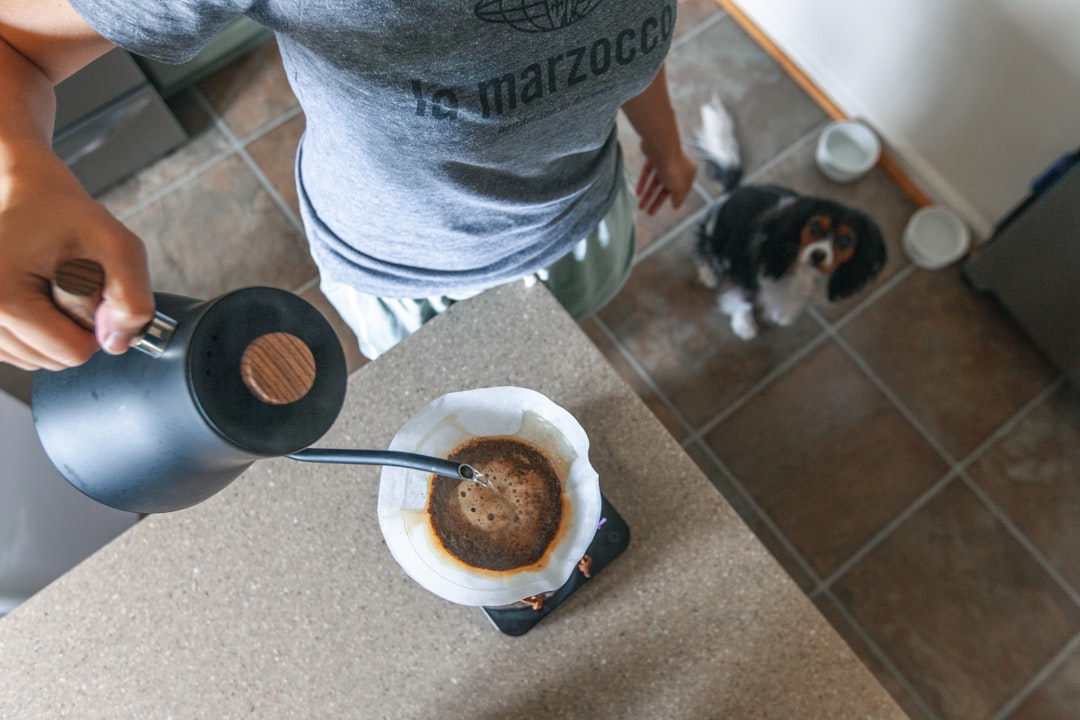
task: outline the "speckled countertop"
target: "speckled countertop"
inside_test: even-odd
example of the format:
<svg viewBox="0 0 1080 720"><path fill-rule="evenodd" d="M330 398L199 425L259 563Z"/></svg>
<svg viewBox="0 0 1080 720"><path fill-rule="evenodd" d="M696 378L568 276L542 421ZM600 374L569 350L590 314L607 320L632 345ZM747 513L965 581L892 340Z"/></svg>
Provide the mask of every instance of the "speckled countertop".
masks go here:
<svg viewBox="0 0 1080 720"><path fill-rule="evenodd" d="M479 609L447 603L410 580L389 555L375 517L379 468L304 464L284 459L260 461L220 494L189 510L149 517L0 621L0 717L55 718L339 718L823 718L904 718L900 710L692 462L541 286L527 289L516 283L460 304L351 378L344 410L320 446L385 448L401 424L431 400L447 392L483 386L518 385L540 390L575 415L589 434L603 493L631 526L631 547L528 633L514 638L496 631Z"/></svg>

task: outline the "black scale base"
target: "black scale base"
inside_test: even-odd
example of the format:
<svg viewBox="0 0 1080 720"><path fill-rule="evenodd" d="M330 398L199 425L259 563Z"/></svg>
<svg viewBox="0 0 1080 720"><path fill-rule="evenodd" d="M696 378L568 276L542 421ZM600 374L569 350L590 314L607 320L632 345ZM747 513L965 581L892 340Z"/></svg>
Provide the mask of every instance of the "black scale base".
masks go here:
<svg viewBox="0 0 1080 720"><path fill-rule="evenodd" d="M526 633L569 598L577 589L592 579L628 547L630 538L630 531L626 522L602 494L601 496L601 523L593 540L586 553L591 558L590 577L586 577L580 570L575 570L567 582L551 596L546 598L541 608L537 611L522 603L496 607L483 607L482 610L495 627L506 635L519 636Z"/></svg>

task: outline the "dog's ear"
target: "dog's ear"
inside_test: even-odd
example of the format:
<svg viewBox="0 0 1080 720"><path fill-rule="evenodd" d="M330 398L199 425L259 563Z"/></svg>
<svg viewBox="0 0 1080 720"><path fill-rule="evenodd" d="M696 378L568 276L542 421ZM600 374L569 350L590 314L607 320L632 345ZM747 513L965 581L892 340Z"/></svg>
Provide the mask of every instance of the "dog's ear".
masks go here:
<svg viewBox="0 0 1080 720"><path fill-rule="evenodd" d="M856 239L855 253L850 259L839 266L831 275L828 286L828 296L830 301L840 300L856 293L880 272L886 261L886 249L882 234L877 224L870 218L859 212L855 219Z"/></svg>
<svg viewBox="0 0 1080 720"><path fill-rule="evenodd" d="M771 278L780 278L797 259L801 246L801 230L814 214L818 203L813 198L801 197L769 212L760 223L759 255L764 275Z"/></svg>

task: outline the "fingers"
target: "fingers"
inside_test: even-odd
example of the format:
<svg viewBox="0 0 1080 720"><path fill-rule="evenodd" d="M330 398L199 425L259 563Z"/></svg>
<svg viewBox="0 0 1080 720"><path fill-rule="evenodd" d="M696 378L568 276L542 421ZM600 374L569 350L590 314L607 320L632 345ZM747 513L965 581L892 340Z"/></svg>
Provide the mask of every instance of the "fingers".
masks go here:
<svg viewBox="0 0 1080 720"><path fill-rule="evenodd" d="M49 148L27 144L19 146L18 161L0 169L0 184L4 197L0 207L0 360L26 369L70 367L84 363L98 348L99 340L54 305L51 285L59 268L69 260L84 259L96 262L104 270L103 300L93 313L95 328L104 345L114 351L126 350L130 340L152 316L153 310L145 251L141 240L84 191L76 178Z"/></svg>
<svg viewBox="0 0 1080 720"><path fill-rule="evenodd" d="M100 346L113 353L126 352L132 340L152 317L154 308L144 250L141 241L111 216L104 217L92 209L81 216L82 224L77 239L48 247L48 242L4 247L3 281L0 285L0 360L27 370L43 368L53 370L79 365L87 361ZM79 258L93 260L104 268L103 300L94 313L95 331L87 331L54 303L50 287L57 270L65 261ZM62 228L46 235L46 239L62 237L66 229Z"/></svg>
<svg viewBox="0 0 1080 720"><path fill-rule="evenodd" d="M655 189L654 193L642 198L638 206L651 216L656 214L672 194L664 187L660 186Z"/></svg>
<svg viewBox="0 0 1080 720"><path fill-rule="evenodd" d="M63 365L27 346L11 334L4 328L0 327L0 362L15 366L21 369L31 371L39 369L56 370L62 369Z"/></svg>
<svg viewBox="0 0 1080 720"><path fill-rule="evenodd" d="M681 155L664 159L659 167L651 159L647 158L637 183L636 194L639 199L638 208L653 216L669 199L674 209L680 208L690 194L697 171L696 163L683 152Z"/></svg>
<svg viewBox="0 0 1080 720"><path fill-rule="evenodd" d="M641 171L635 191L636 196L640 198L643 197L644 191L651 181L655 181L655 169L651 161L647 159Z"/></svg>
<svg viewBox="0 0 1080 720"><path fill-rule="evenodd" d="M651 161L647 161L640 176L636 189L636 194L639 200L638 208L651 216L657 213L671 194L656 171Z"/></svg>
<svg viewBox="0 0 1080 720"><path fill-rule="evenodd" d="M95 333L99 344L107 353L118 354L125 352L133 340L153 317L154 305L144 247L137 237L129 233L128 242L118 246L110 246L112 251L99 256L99 261L106 270L102 301L95 316Z"/></svg>
<svg viewBox="0 0 1080 720"><path fill-rule="evenodd" d="M27 303L24 307L27 314L15 317L8 315L0 320L0 360L27 370L45 369L56 370L84 363L97 349L97 344L92 333L85 331L56 309L45 297L42 302Z"/></svg>

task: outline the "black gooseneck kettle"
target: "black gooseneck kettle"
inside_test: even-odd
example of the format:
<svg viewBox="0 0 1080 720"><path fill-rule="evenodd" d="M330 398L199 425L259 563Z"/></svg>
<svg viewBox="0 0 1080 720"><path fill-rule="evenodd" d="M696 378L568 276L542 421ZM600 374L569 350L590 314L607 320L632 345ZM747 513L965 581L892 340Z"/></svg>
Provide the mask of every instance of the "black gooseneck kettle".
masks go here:
<svg viewBox="0 0 1080 720"><path fill-rule="evenodd" d="M84 365L57 372L38 371L33 379L31 404L37 433L48 456L65 478L90 498L119 509L145 514L183 509L213 496L259 459L280 456L307 462L403 466L449 478L476 482L494 491L491 481L469 465L447 459L389 450L309 448L332 426L344 402L347 375L344 353L332 325L313 306L292 293L263 286L238 290L208 301L155 292L156 314L130 351L116 357L99 351ZM76 260L62 264L53 281L53 299L63 310L90 330L105 278L101 267L92 261Z"/></svg>
<svg viewBox="0 0 1080 720"><path fill-rule="evenodd" d="M57 372L37 371L33 380L31 405L38 435L52 463L74 486L93 499L116 508L136 512L162 512L187 508L217 493L258 459L296 453L321 437L334 422L344 402L347 372L344 354L336 334L324 316L302 298L283 290L256 287L237 290L206 302L158 292L154 296L158 313L135 349L116 356L98 352L86 364ZM70 261L59 268L54 285L54 300L83 325L91 323L103 282L100 266L88 261Z"/></svg>

